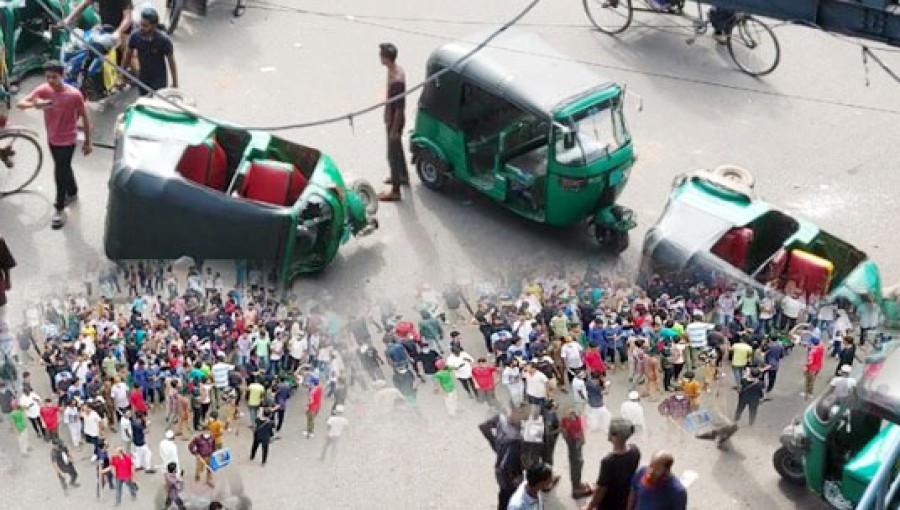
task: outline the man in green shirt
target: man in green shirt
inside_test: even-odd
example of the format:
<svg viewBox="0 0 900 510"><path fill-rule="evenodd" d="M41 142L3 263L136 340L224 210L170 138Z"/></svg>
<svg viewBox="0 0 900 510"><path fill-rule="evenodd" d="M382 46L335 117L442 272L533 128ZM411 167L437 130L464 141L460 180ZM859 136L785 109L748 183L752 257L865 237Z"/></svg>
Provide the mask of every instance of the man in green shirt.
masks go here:
<svg viewBox="0 0 900 510"><path fill-rule="evenodd" d="M17 401L12 401L12 407L13 409L9 415L12 426L12 431L16 434L20 451L23 456L27 456L30 449L28 442L27 428L25 415L21 407L19 406Z"/></svg>
<svg viewBox="0 0 900 510"><path fill-rule="evenodd" d="M455 379L451 367L445 365L444 360L438 360L434 365L439 371L433 375L434 379L438 384L441 390L444 394L444 400L447 411L450 416L455 416L457 411L457 394L455 390Z"/></svg>

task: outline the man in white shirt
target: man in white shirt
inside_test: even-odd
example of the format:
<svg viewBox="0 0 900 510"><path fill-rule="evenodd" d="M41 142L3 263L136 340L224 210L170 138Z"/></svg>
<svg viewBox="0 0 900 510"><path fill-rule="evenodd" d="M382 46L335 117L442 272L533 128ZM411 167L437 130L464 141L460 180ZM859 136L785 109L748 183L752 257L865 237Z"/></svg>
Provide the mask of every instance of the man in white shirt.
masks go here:
<svg viewBox="0 0 900 510"><path fill-rule="evenodd" d="M96 456L99 449L101 430L101 418L97 412L87 403L82 406L83 430L87 443L92 444L94 447L93 455Z"/></svg>
<svg viewBox="0 0 900 510"><path fill-rule="evenodd" d="M725 326L729 325L733 320L736 303L731 291L727 290L718 297L717 304L716 323Z"/></svg>
<svg viewBox="0 0 900 510"><path fill-rule="evenodd" d="M781 329L789 331L794 328L797 323L803 307L803 304L798 297L788 293L781 301L782 315L782 320Z"/></svg>
<svg viewBox="0 0 900 510"><path fill-rule="evenodd" d="M583 355L583 349L580 343L573 340L571 336L567 336L563 345L560 351L561 356L567 369L568 379L570 383L575 379L577 373L584 368Z"/></svg>
<svg viewBox="0 0 900 510"><path fill-rule="evenodd" d="M112 398L118 414L120 418L130 407L130 404L127 384L123 381L116 377L110 391L110 395Z"/></svg>
<svg viewBox="0 0 900 510"><path fill-rule="evenodd" d="M289 343L289 357L291 360L290 370L297 370L308 358L308 341L305 335L293 336Z"/></svg>
<svg viewBox="0 0 900 510"><path fill-rule="evenodd" d="M337 444L345 429L349 428L349 422L344 415L344 405L337 405L334 410L331 416L327 419L326 423L328 430L325 443L319 459L320 461L324 460L330 447L335 455L337 451Z"/></svg>
<svg viewBox="0 0 900 510"><path fill-rule="evenodd" d="M697 364L697 354L708 345L708 332L714 328L714 325L703 321L703 312L700 310L694 310L693 314L694 320L685 327L685 334L689 340L688 359L688 365L692 370Z"/></svg>
<svg viewBox="0 0 900 510"><path fill-rule="evenodd" d="M648 438L648 432L645 420L644 411L640 403L640 394L636 391L631 391L628 395L628 399L621 404L620 409L620 416L625 419L630 421L634 426L636 431L640 431L645 444Z"/></svg>
<svg viewBox="0 0 900 510"><path fill-rule="evenodd" d="M122 442L122 446L125 452L131 454L132 452L132 429L131 410L125 410L122 415L119 421L119 430L120 438Z"/></svg>
<svg viewBox="0 0 900 510"><path fill-rule="evenodd" d="M167 466L171 463L176 464L176 473L180 473L181 469L178 454L177 446L174 440L175 435L173 431L167 429L164 439L159 442L159 453L161 460L163 466Z"/></svg>
<svg viewBox="0 0 900 510"><path fill-rule="evenodd" d="M470 398L475 398L475 389L472 378L472 368L475 361L469 354L464 351L455 348L452 353L446 360L446 365L452 369L455 377L464 388Z"/></svg>
<svg viewBox="0 0 900 510"><path fill-rule="evenodd" d="M572 396L576 411L579 415L583 415L587 401L587 391L585 382L586 374L584 370L580 370L576 378L572 380Z"/></svg>
<svg viewBox="0 0 900 510"><path fill-rule="evenodd" d="M545 374L539 370L531 363L526 365L523 377L525 381L525 392L527 402L539 407L538 410L543 409L549 394L549 380Z"/></svg>

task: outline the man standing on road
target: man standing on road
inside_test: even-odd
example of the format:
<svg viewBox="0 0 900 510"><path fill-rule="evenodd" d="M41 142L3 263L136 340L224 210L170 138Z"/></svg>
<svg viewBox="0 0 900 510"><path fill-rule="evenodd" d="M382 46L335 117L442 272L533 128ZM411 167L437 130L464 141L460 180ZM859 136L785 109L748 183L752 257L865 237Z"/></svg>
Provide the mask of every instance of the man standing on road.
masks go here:
<svg viewBox="0 0 900 510"><path fill-rule="evenodd" d="M824 347L816 336L810 339L811 348L808 355L804 371L805 379L805 391L802 396L806 397L807 399L811 398L814 393L815 380L822 368L824 360Z"/></svg>
<svg viewBox="0 0 900 510"><path fill-rule="evenodd" d="M731 347L731 360L734 383L736 387L740 387L744 372L753 355L753 348L747 342L743 336L739 336Z"/></svg>
<svg viewBox="0 0 900 510"><path fill-rule="evenodd" d="M318 378L312 377L311 382L312 386L309 391L306 409L307 424L307 428L304 432L304 436L309 439L314 437L315 420L321 408L323 389L321 382Z"/></svg>
<svg viewBox="0 0 900 510"><path fill-rule="evenodd" d="M121 505L123 486L127 486L131 495L132 501L135 501L137 497L138 487L134 480L134 471L132 459L120 446L115 450L115 454L110 460L110 466L105 470L114 472L115 479L116 501L116 506Z"/></svg>
<svg viewBox="0 0 900 510"><path fill-rule="evenodd" d="M199 482L201 475L206 474L206 484L211 487L214 487L210 465L211 456L214 451L214 440L208 431L205 431L194 438L189 444L188 448L191 454L195 456L196 460L195 473L195 481Z"/></svg>
<svg viewBox="0 0 900 510"><path fill-rule="evenodd" d="M175 436L174 432L168 429L165 433L165 438L159 442L159 454L161 459L162 465L167 466L174 464L176 467L176 473L181 473L181 467L179 459L177 446L174 440Z"/></svg>
<svg viewBox="0 0 900 510"><path fill-rule="evenodd" d="M390 168L390 177L384 182L391 185L391 190L378 195L378 200L392 202L401 200L400 186L409 184L408 170L402 144L402 133L405 122L405 98L401 97L385 105L385 122L387 133L387 155ZM381 43L380 48L380 56L381 62L387 69L387 100L404 94L406 90L405 77L405 72L396 62L398 51L395 45L391 43Z"/></svg>
<svg viewBox="0 0 900 510"><path fill-rule="evenodd" d="M495 467L495 476L499 486L498 503L498 510L508 510L510 499L517 489L522 480L523 467L522 460L523 438L521 432L521 422L522 414L520 409L514 409L505 414L499 414L479 425L479 430L488 441L496 456Z"/></svg>
<svg viewBox="0 0 900 510"><path fill-rule="evenodd" d="M634 434L635 427L629 420L617 418L610 423L608 438L613 446L613 451L601 459L599 476L592 500L583 510L617 510L627 507L630 491L630 484L639 464L641 454L638 448L632 444L627 444L629 438Z"/></svg>
<svg viewBox="0 0 900 510"><path fill-rule="evenodd" d="M136 52L139 64L138 78L155 92L168 86L167 64L172 77L171 86L176 89L178 85L177 67L175 63L172 42L168 35L158 28L159 16L156 10L151 7L146 7L141 11L139 29L128 37L127 50L122 67L127 69ZM141 96L145 96L150 93L142 88L138 91ZM121 75L122 85L127 77Z"/></svg>
<svg viewBox="0 0 900 510"><path fill-rule="evenodd" d="M687 506L687 491L678 478L671 473L671 469L674 462L672 455L665 451L661 451L653 455L649 466L639 469L632 479L632 488L628 503L627 510L649 510L654 509L685 510Z"/></svg>
<svg viewBox="0 0 900 510"><path fill-rule="evenodd" d="M771 337L766 345L764 358L766 369L767 386L766 391L767 394L771 393L774 387L781 359L784 357L784 348L776 338Z"/></svg>
<svg viewBox="0 0 900 510"><path fill-rule="evenodd" d="M566 414L562 419L560 423L560 427L568 448L568 453L573 499L580 499L591 495L592 491L590 487L582 483L582 469L584 464L583 449L585 438L584 420L573 407Z"/></svg>
<svg viewBox="0 0 900 510"><path fill-rule="evenodd" d="M58 438L53 440L53 444L51 452L51 458L52 464L56 472L63 489L65 495L68 495L68 486L79 487L77 482L78 474L75 468L73 460L66 446ZM70 478L67 486L65 476Z"/></svg>
<svg viewBox="0 0 900 510"><path fill-rule="evenodd" d="M72 161L77 140L77 123L80 118L84 129L84 141L81 152L86 156L92 152L92 125L86 110L83 96L79 90L63 82L64 67L57 61L48 61L43 68L47 82L37 87L26 97L17 103L17 107L23 110L35 108L43 111L49 147L54 163L54 175L56 187L56 195L54 204L55 212L52 218L51 228L60 229L65 223L65 207L76 200L78 191L72 167ZM81 5L86 5L91 2L85 2Z"/></svg>

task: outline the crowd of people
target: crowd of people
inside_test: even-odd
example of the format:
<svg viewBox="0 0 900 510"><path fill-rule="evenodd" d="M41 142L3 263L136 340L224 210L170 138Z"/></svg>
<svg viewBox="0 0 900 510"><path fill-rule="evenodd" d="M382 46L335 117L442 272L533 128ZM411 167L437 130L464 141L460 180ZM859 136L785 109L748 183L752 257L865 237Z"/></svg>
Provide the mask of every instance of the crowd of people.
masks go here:
<svg viewBox="0 0 900 510"><path fill-rule="evenodd" d="M415 322L401 315L396 305L384 299L372 309L362 303L341 303L327 296L301 303L291 296L274 296L260 267L238 265L236 285L226 287L220 273L191 267L184 281L164 262L148 261L96 271L80 294L30 309L17 333L22 358L35 357L46 374L50 394L41 397L36 390L37 375L5 362L0 407L10 419L23 456L33 451L32 436L49 442L52 461L64 492L79 484L72 450L88 449L104 488L115 491L115 502L121 502L124 487L137 498L136 472L163 472L168 506L183 508L183 466L176 440L181 437L194 459L194 481L214 486L217 454L228 448L228 435L252 428L251 459L268 460L270 443L282 432L289 401L298 391L305 394L305 438L314 439L318 426L326 429L321 458L333 453L350 422L344 413L350 389L372 390L392 407L417 408L417 393L425 386L443 397L449 417L459 413L461 393L495 416L479 427L495 451L500 509L528 509L560 481L552 467L559 434L566 442L572 497L587 500L586 508L654 508L651 501L661 498L683 509L688 495L671 471L673 455L659 451L639 470L640 452L627 442L634 433L647 434L642 402L657 402L663 415L681 420L702 406L703 395L727 378L738 395L734 423L747 408L753 426L759 402L774 388L780 360L796 345L808 345L807 394L811 394L824 360L824 339L839 339L831 354L840 358L839 376L856 360L853 324L844 308L828 312L829 303L807 303L797 309L790 294L779 301L748 288L697 281L691 284L654 277L640 287L591 269L574 278L559 269L506 278L500 287L489 285L465 291L453 284L439 292L424 284L417 289ZM603 461L596 486L582 481L584 440L588 431L606 432L614 449ZM613 373L627 373L628 397L615 417L604 402ZM165 429L156 464L146 435L151 425ZM738 428L729 422L721 435L712 434L722 444Z"/></svg>

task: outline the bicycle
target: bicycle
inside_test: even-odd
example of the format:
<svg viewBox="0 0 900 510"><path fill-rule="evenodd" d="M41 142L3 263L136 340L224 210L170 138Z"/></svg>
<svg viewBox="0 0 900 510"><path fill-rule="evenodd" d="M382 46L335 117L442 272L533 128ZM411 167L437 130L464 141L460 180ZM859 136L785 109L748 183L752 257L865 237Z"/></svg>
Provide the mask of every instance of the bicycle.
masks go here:
<svg viewBox="0 0 900 510"><path fill-rule="evenodd" d="M727 20L724 32L725 44L734 63L745 73L752 76L761 76L771 73L780 62L780 45L772 29L760 20L747 13L736 13ZM635 11L683 17L691 21L695 36L705 34L712 21L703 15L701 1L697 1L698 15L694 17L684 12L685 0L659 0L664 2L662 7L653 7L645 0L636 0L644 6L635 8L632 0L582 0L587 17L598 30L609 35L614 35L624 32L632 23ZM687 39L689 44L694 43L695 37ZM766 48L771 46L771 50L767 53Z"/></svg>
<svg viewBox="0 0 900 510"><path fill-rule="evenodd" d="M0 131L0 198L20 192L35 180L42 166L43 160L43 151L39 142L37 133L24 127L18 126L1 126ZM1 103L8 113L11 106L11 97L8 86L3 86L0 90L0 95L4 96Z"/></svg>
<svg viewBox="0 0 900 510"><path fill-rule="evenodd" d="M173 34L178 25L181 16L186 7L187 0L166 0L165 29L169 35ZM246 8L244 0L236 0L236 5L233 11L233 16L238 17L242 16ZM201 16L205 16L208 0L203 0L195 8Z"/></svg>

